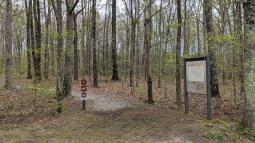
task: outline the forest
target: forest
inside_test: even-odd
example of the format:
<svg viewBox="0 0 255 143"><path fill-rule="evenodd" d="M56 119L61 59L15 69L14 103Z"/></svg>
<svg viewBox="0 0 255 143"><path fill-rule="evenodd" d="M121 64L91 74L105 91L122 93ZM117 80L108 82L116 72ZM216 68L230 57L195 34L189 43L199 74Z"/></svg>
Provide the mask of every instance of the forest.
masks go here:
<svg viewBox="0 0 255 143"><path fill-rule="evenodd" d="M178 142L182 143L191 142L255 142L255 0L2 0L0 6L0 142L54 142L59 143L79 142Z"/></svg>

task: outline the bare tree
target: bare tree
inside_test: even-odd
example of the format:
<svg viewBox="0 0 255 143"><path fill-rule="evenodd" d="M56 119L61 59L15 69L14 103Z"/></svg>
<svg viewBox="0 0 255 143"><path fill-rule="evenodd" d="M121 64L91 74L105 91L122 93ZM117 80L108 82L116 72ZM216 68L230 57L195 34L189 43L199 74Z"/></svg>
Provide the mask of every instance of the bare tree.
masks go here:
<svg viewBox="0 0 255 143"><path fill-rule="evenodd" d="M92 28L91 26L92 39L93 55L93 85L94 87L98 87L98 80L97 65L97 60L96 56L97 58L96 54L97 56L96 40L96 12L97 14L96 7L96 0L93 0L92 3Z"/></svg>
<svg viewBox="0 0 255 143"><path fill-rule="evenodd" d="M73 39L74 15L73 13L75 8L79 1L80 0L76 0L74 3L74 0L66 0L66 10L67 8L66 17L66 30L68 34L67 33L66 40L65 58L64 71L64 80L63 84L64 96L70 96L71 94L72 81L73 73L73 64L74 50Z"/></svg>
<svg viewBox="0 0 255 143"><path fill-rule="evenodd" d="M181 82L180 63L181 46L181 33L182 25L181 8L181 0L177 0L177 14L178 22L177 35L176 50L175 49L176 55L176 74L175 72L176 80L176 95L177 105L180 106L181 106Z"/></svg>
<svg viewBox="0 0 255 143"><path fill-rule="evenodd" d="M35 47L33 47L33 53L32 51L33 57L34 68L36 81L40 81L41 79L41 23L40 16L41 18L40 11L40 1L38 0L33 0L33 16L34 20L35 38Z"/></svg>
<svg viewBox="0 0 255 143"><path fill-rule="evenodd" d="M5 71L5 83L4 87L7 89L10 89L12 86L12 0L6 0L6 4L5 21L5 50L6 48L5 55L5 61L6 59L5 66L6 66Z"/></svg>
<svg viewBox="0 0 255 143"><path fill-rule="evenodd" d="M31 16L29 15L33 14L29 11L29 5L27 1L28 0L25 0L26 14L26 36L27 52L27 79L32 79L32 75L31 66L32 62L31 61L31 45L30 34L31 36L30 29L30 18Z"/></svg>
<svg viewBox="0 0 255 143"><path fill-rule="evenodd" d="M51 0L55 15L57 24L57 59L57 70L56 87L56 94L57 100L59 104L58 105L58 112L61 113L62 111L62 105L60 101L62 100L63 96L63 88L62 90L63 82L63 71L62 73L63 67L62 69L63 63L62 64L63 58L63 23L62 18L63 20L62 11L62 1L58 0L55 3L55 0Z"/></svg>
<svg viewBox="0 0 255 143"><path fill-rule="evenodd" d="M117 59L117 54L116 39L116 0L112 0L112 71L113 69L112 74L112 80L119 80L118 70Z"/></svg>
<svg viewBox="0 0 255 143"><path fill-rule="evenodd" d="M50 30L49 32L49 27L51 23L51 12L49 3L47 7L46 4L46 0L44 0L44 9L45 25L45 35L44 50L44 78L47 79L48 79L49 71L49 34Z"/></svg>
<svg viewBox="0 0 255 143"><path fill-rule="evenodd" d="M145 13L144 30L144 44L146 52L146 64L147 86L148 90L147 94L148 98L148 102L149 104L153 104L154 103L153 98L152 87L152 83L151 66L151 42L152 34L151 36L152 28L152 19L151 21L152 15L151 10L152 0L149 0L149 3L147 3L148 5L146 6Z"/></svg>

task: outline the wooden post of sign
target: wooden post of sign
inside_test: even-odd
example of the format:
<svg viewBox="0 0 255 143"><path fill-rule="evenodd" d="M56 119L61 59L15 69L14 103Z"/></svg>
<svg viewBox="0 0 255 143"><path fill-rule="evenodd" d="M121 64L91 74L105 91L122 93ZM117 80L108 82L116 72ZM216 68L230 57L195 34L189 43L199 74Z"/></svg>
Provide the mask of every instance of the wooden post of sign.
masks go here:
<svg viewBox="0 0 255 143"><path fill-rule="evenodd" d="M206 75L207 79L206 81L207 83L207 119L210 120L212 119L212 115L211 102L211 72L210 68L211 64L210 60L211 60L210 54L209 53L207 57L206 55L206 71L207 77Z"/></svg>
<svg viewBox="0 0 255 143"><path fill-rule="evenodd" d="M184 96L185 108L185 115L189 113L189 101L187 89L187 81L186 77L187 79L186 70L186 60L188 59L184 59L184 94L185 98Z"/></svg>
<svg viewBox="0 0 255 143"><path fill-rule="evenodd" d="M85 112L86 101L87 100L82 100L82 108Z"/></svg>

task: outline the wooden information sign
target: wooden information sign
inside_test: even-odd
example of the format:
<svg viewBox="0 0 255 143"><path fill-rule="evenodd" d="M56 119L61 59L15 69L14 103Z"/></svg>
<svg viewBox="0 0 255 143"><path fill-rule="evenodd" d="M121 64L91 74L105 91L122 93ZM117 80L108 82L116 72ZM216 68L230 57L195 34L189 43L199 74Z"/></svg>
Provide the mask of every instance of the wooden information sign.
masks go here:
<svg viewBox="0 0 255 143"><path fill-rule="evenodd" d="M207 118L209 121L212 117L211 106L211 82L210 63L210 56L208 55L209 56L193 58L185 59L184 62L184 75L185 95L185 99L184 97L185 105L185 114L188 114L189 110L189 93L206 95L207 97Z"/></svg>

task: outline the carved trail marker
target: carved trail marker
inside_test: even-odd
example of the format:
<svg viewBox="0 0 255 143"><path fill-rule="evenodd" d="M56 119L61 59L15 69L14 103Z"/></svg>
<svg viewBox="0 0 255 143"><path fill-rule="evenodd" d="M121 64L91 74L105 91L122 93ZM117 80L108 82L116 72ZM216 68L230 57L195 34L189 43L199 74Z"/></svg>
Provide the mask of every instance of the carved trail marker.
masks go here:
<svg viewBox="0 0 255 143"><path fill-rule="evenodd" d="M82 79L84 80L81 80L81 97L82 105L82 109L85 110L85 108L87 97L87 83L86 79Z"/></svg>

